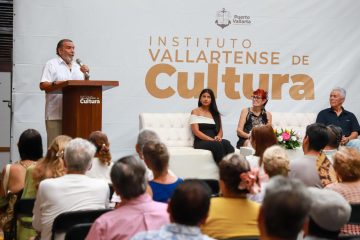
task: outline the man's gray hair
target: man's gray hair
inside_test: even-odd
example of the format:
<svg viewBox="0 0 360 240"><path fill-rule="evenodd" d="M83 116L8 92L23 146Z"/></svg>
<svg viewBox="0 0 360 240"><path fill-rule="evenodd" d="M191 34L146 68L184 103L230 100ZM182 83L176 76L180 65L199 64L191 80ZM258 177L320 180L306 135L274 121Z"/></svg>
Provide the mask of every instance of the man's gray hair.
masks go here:
<svg viewBox="0 0 360 240"><path fill-rule="evenodd" d="M271 178L267 186L264 199L262 204L262 208L264 220L264 224L266 231L269 236L287 239L296 239L298 234L301 230L307 217L311 207L311 199L309 191L305 185L299 179L290 179L279 175Z"/></svg>
<svg viewBox="0 0 360 240"><path fill-rule="evenodd" d="M160 140L160 139L157 133L151 130L147 129L143 129L139 132L137 140L137 144L140 150L142 151L143 148L146 143L150 141L159 142Z"/></svg>
<svg viewBox="0 0 360 240"><path fill-rule="evenodd" d="M338 91L343 99L347 98L346 97L346 90L344 88L338 87L334 87L336 88L333 88L331 92L336 91Z"/></svg>
<svg viewBox="0 0 360 240"><path fill-rule="evenodd" d="M145 176L146 168L143 162L133 156L128 156L121 158L116 162L115 162L111 170L110 175L112 183L113 183L114 189L118 191L121 197L128 200L137 197L141 195L145 192L147 186L147 182Z"/></svg>
<svg viewBox="0 0 360 240"><path fill-rule="evenodd" d="M66 163L67 170L81 172L85 173L89 168L93 157L94 157L96 150L95 146L93 144L86 140L81 138L75 138L68 143L65 149L64 159Z"/></svg>

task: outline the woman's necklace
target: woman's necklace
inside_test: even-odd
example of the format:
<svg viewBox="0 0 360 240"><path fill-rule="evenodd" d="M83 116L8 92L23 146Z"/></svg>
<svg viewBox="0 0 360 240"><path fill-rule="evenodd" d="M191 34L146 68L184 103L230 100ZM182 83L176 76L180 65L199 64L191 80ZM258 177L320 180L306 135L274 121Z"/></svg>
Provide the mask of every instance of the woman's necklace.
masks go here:
<svg viewBox="0 0 360 240"><path fill-rule="evenodd" d="M254 115L259 116L261 114L262 110L263 109L257 110L253 107L252 106L251 111Z"/></svg>

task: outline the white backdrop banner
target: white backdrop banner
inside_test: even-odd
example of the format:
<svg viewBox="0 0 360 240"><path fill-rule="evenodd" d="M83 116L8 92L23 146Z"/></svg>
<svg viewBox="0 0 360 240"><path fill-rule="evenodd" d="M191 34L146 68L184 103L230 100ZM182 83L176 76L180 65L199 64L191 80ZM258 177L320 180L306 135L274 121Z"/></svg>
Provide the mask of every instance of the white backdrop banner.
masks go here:
<svg viewBox="0 0 360 240"><path fill-rule="evenodd" d="M189 112L196 107L199 92L206 87L212 88L216 94L219 109L223 116L224 136L236 145L236 128L241 109L251 105L250 98L252 91L260 87L269 91L268 111L285 112L318 112L328 106L329 91L334 87L341 86L348 91L345 107L360 117L359 101L360 77L360 31L357 24L360 20L360 1L354 0L336 1L306 0L302 1L292 0L225 0L214 1L202 0L193 1L187 0L153 0L121 1L113 0L95 1L77 0L51 1L47 0L27 1L15 0L13 100L14 111L12 145L12 156L14 160L18 157L16 145L19 136L24 129L33 128L40 130L46 141L44 118L45 94L38 89L43 66L46 61L54 57L57 42L63 38L71 38L75 43L76 57L80 57L91 69L91 78L98 80L119 80L120 86L104 92L103 101L103 130L109 137L114 158L133 153L138 129L138 115L142 112Z"/></svg>

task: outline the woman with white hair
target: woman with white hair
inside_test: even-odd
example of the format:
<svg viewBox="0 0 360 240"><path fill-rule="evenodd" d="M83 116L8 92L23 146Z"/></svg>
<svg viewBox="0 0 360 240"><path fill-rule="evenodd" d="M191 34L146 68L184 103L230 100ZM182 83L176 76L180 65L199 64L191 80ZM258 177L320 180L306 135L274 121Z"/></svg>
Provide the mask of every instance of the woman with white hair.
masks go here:
<svg viewBox="0 0 360 240"><path fill-rule="evenodd" d="M265 150L263 154L263 164L264 172L271 178L275 176L281 175L285 177L287 177L289 172L289 159L285 149L277 145L273 145ZM266 181L262 181L261 184L261 189L259 193L255 194L250 194L249 193L248 198L261 204L264 197L266 188L268 182Z"/></svg>

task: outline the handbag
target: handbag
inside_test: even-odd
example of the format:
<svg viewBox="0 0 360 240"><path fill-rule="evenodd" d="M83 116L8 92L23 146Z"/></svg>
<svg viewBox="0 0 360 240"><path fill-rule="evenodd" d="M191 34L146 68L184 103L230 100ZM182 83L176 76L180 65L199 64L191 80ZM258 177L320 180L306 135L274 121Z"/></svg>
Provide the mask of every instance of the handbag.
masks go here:
<svg viewBox="0 0 360 240"><path fill-rule="evenodd" d="M323 186L324 187L329 184L333 183L338 182L337 176L335 171L331 163L323 152L321 152L316 161L316 165L318 173L321 183Z"/></svg>
<svg viewBox="0 0 360 240"><path fill-rule="evenodd" d="M0 227L3 231L5 235L12 235L14 224L13 226L14 208L17 199L17 195L11 192L8 192L7 188L9 177L11 164L7 164L6 167L3 182L3 186L2 186L6 195L7 205L5 205L4 210L0 215Z"/></svg>

